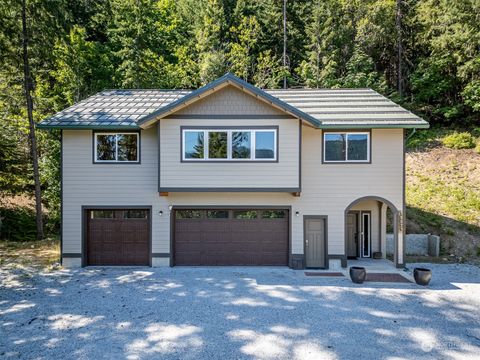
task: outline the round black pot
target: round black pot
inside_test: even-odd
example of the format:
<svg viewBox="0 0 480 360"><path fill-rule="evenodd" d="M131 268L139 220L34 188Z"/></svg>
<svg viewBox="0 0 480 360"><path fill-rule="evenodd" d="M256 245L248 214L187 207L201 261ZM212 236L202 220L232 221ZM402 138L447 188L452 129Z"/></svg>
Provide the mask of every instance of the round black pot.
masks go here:
<svg viewBox="0 0 480 360"><path fill-rule="evenodd" d="M431 280L432 274L430 269L422 268L414 268L414 277L415 281L418 285L427 286Z"/></svg>
<svg viewBox="0 0 480 360"><path fill-rule="evenodd" d="M352 266L354 267L350 267L349 271L352 282L359 284L361 284L365 281L366 277L366 270L364 267L360 267Z"/></svg>

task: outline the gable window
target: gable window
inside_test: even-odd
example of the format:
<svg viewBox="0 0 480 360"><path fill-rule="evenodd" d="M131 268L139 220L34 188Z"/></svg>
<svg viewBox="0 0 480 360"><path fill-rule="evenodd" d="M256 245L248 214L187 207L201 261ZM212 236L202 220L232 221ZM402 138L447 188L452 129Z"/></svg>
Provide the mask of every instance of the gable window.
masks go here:
<svg viewBox="0 0 480 360"><path fill-rule="evenodd" d="M370 161L370 133L365 132L324 132L324 150L323 154L324 158L324 162L356 162L358 163Z"/></svg>
<svg viewBox="0 0 480 360"><path fill-rule="evenodd" d="M220 160L227 161L277 161L277 128L259 129L233 129L182 129L183 142L182 157L182 161L199 161L203 160L216 161Z"/></svg>
<svg viewBox="0 0 480 360"><path fill-rule="evenodd" d="M100 163L126 163L130 162L135 163L139 162L139 133L95 133L94 135L95 145L95 162Z"/></svg>

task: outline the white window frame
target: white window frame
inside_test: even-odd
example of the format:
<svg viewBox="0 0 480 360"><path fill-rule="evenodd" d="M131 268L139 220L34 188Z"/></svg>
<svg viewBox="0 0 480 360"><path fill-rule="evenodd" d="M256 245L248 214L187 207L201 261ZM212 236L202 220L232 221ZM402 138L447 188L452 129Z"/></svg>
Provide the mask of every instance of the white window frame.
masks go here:
<svg viewBox="0 0 480 360"><path fill-rule="evenodd" d="M121 164L126 163L140 163L140 134L137 132L95 132L94 141L94 163L117 163ZM137 159L133 161L131 160L124 160L122 161L118 160L118 135L136 135L137 139ZM115 135L115 160L98 160L98 135Z"/></svg>
<svg viewBox="0 0 480 360"><path fill-rule="evenodd" d="M187 162L226 162L224 161L233 162L277 162L278 144L278 128L263 128L259 129L251 128L230 128L226 129L222 128L217 129L213 128L209 129L195 128L186 128L182 130L182 161ZM274 158L255 158L256 146L256 132L274 132ZM227 158L208 158L209 150L209 132L227 132ZM188 132L203 133L204 139L204 158L186 158L185 155L186 133ZM250 132L250 158L232 158L232 132Z"/></svg>
<svg viewBox="0 0 480 360"><path fill-rule="evenodd" d="M332 132L323 132L323 162L326 163L370 163L370 154L371 148L370 150L371 145L370 138L371 134L368 132ZM345 160L326 160L326 135L345 135L346 141ZM367 160L348 160L348 139L350 135L367 135Z"/></svg>

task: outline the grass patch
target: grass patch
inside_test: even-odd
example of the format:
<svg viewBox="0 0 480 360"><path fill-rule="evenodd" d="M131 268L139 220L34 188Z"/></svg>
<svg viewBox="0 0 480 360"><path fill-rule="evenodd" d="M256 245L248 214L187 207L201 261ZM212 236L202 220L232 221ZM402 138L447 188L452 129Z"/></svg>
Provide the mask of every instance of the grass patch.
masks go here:
<svg viewBox="0 0 480 360"><path fill-rule="evenodd" d="M48 239L40 241L17 242L9 241L0 241L0 266L10 265L19 266L27 266L41 268L45 268L50 266L54 263L59 261L60 253L60 241L57 239Z"/></svg>

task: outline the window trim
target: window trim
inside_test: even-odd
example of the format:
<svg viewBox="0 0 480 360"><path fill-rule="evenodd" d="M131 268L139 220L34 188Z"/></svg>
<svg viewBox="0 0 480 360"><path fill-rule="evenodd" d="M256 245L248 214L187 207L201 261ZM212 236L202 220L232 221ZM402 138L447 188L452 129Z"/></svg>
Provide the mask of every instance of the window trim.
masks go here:
<svg viewBox="0 0 480 360"><path fill-rule="evenodd" d="M218 163L252 163L256 162L267 163L274 163L279 161L279 126L274 125L272 126L233 126L229 127L207 126L180 126L180 137L181 141L180 148L180 161L190 163L203 163L207 162ZM204 158L192 159L185 157L185 134L190 131L193 132L204 132ZM232 132L246 132L251 131L250 142L250 150L251 158L247 159L238 159L232 158ZM268 158L264 159L252 157L255 156L255 150L256 132L274 132L274 158ZM208 146L209 132L227 132L227 158L221 158L217 159L213 158L208 158Z"/></svg>
<svg viewBox="0 0 480 360"><path fill-rule="evenodd" d="M372 131L370 130L344 130L340 131L334 130L323 130L322 133L322 155L321 153L322 164L371 164ZM325 160L326 152L326 134L333 134L346 135L346 145L345 160ZM367 135L367 160L348 160L348 135L361 135Z"/></svg>
<svg viewBox="0 0 480 360"><path fill-rule="evenodd" d="M121 130L117 131L92 131L92 162L95 164L116 164L114 165L121 164L141 164L141 135L140 131L128 131ZM116 160L97 160L97 135L130 135L134 134L137 136L137 160L133 161L118 161L118 137L116 136Z"/></svg>

